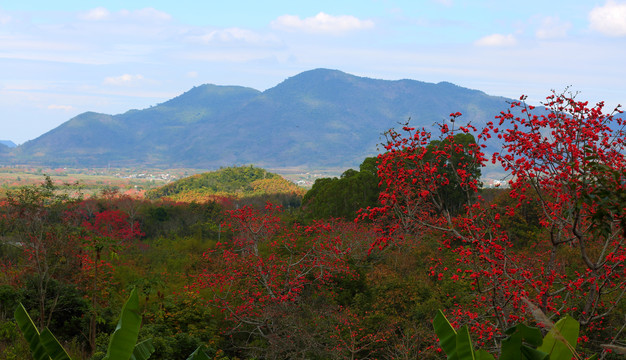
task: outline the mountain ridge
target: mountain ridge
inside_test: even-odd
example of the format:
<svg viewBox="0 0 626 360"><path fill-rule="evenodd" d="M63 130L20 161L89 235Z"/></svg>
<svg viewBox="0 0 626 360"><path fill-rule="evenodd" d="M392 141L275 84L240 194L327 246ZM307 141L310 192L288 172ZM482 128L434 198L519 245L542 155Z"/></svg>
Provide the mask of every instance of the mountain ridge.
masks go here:
<svg viewBox="0 0 626 360"><path fill-rule="evenodd" d="M385 80L354 76L338 70L314 69L293 76L262 92L248 87L206 84L197 86L172 99L143 110L132 110L116 115L85 112L69 120L52 130L15 148L3 151L0 159L3 163L40 164L87 167L114 166L182 167L215 169L220 167L252 164L267 167L348 167L358 165L365 157L374 155L382 133L411 118L414 126L431 128L434 123L446 119L449 113L461 111L465 122L484 123L507 107L507 98L488 95L479 90L467 89L448 82L430 83L407 79Z"/></svg>
<svg viewBox="0 0 626 360"><path fill-rule="evenodd" d="M3 146L9 148L13 148L17 146L13 141L9 140L0 140L0 146Z"/></svg>

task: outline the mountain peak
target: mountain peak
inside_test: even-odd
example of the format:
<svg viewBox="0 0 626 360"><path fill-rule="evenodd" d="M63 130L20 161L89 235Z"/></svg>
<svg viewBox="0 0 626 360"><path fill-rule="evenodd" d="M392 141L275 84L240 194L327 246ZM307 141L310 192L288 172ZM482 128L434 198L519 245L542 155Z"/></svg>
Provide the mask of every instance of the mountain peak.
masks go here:
<svg viewBox="0 0 626 360"><path fill-rule="evenodd" d="M223 101L229 98L238 97L251 97L260 94L260 91L251 88L239 86L228 86L209 84L204 84L195 87L176 97L158 105L173 106L185 106L199 103L207 101L212 102L219 101Z"/></svg>
<svg viewBox="0 0 626 360"><path fill-rule="evenodd" d="M315 68L317 69L308 70L295 75L287 79L296 78L318 77L327 76L354 76L341 71L340 70L324 68Z"/></svg>
<svg viewBox="0 0 626 360"><path fill-rule="evenodd" d="M344 79L354 77L354 75L351 75L338 70L327 69L323 68L319 68L317 69L309 70L298 74L288 78L275 87L281 87L288 86L292 84L296 84L309 82L313 82L317 83L331 81L329 80Z"/></svg>

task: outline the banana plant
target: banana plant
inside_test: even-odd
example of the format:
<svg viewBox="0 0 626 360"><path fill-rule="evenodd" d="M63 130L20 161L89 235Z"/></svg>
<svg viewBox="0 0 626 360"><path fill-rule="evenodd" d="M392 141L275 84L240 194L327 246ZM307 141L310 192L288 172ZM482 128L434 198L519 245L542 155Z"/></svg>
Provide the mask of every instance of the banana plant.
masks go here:
<svg viewBox="0 0 626 360"><path fill-rule="evenodd" d="M204 350L204 346L200 346L186 359L189 360L211 360L211 359L206 353Z"/></svg>
<svg viewBox="0 0 626 360"><path fill-rule="evenodd" d="M141 317L137 292L133 289L129 298L124 305L116 328L111 336L107 352L103 360L144 360L148 359L155 349L150 338L138 344L137 343L138 336L141 324Z"/></svg>
<svg viewBox="0 0 626 360"><path fill-rule="evenodd" d="M448 360L495 360L494 356L483 350L474 350L467 326L463 326L456 332L445 316L439 309L433 321L435 332L439 339L440 345L446 354Z"/></svg>
<svg viewBox="0 0 626 360"><path fill-rule="evenodd" d="M109 360L147 360L155 350L151 340L149 339L137 344L138 335L141 324L141 318L138 297L136 289L133 289L129 298L124 305L116 328L110 339L107 353L104 359ZM29 345L32 355L35 360L72 360L66 351L50 331L47 327L39 333L28 313L21 303L20 303L15 312L15 318L18 325Z"/></svg>
<svg viewBox="0 0 626 360"><path fill-rule="evenodd" d="M14 314L17 323L28 343L32 354L35 360L72 360L68 354L51 332L46 328L40 333L26 310L20 302Z"/></svg>
<svg viewBox="0 0 626 360"><path fill-rule="evenodd" d="M579 322L567 315L552 326L544 338L539 328L519 324L506 330L507 337L502 341L499 359L504 360L559 360L582 359L575 349L579 333ZM441 347L446 354L448 360L493 360L495 356L483 350L474 350L467 327L462 325L456 332L440 309L433 322L435 332L439 339ZM596 354L586 360L594 360L598 358Z"/></svg>
<svg viewBox="0 0 626 360"><path fill-rule="evenodd" d="M539 328L526 326L525 324L519 324L506 330L505 333L508 336L501 342L501 353L500 358L509 360L548 360L550 357L550 353L536 349L543 344L542 334ZM556 358L552 357L552 359L559 359L561 358ZM566 359L570 360L571 356Z"/></svg>
<svg viewBox="0 0 626 360"><path fill-rule="evenodd" d="M111 337L106 355L102 360L147 360L155 350L151 338L136 344L141 324L141 317L137 292L133 289L128 299L124 305L116 328ZM20 303L14 314L17 323L28 343L34 360L72 360L67 352L47 327L40 333L25 308ZM203 346L199 346L186 360L211 360L206 353Z"/></svg>

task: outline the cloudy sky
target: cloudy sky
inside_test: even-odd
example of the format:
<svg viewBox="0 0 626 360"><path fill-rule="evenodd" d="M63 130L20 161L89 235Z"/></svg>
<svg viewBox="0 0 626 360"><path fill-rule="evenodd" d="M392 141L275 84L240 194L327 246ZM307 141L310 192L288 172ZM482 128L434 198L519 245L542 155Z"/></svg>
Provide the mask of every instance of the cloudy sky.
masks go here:
<svg viewBox="0 0 626 360"><path fill-rule="evenodd" d="M39 136L82 112L89 111L116 114L157 104L201 84L240 85L265 90L300 72L320 67L340 70L356 75L389 80L410 79L431 82L447 81L494 95L517 97L525 93L534 101L541 101L552 89L561 90L568 86L580 92L579 98L595 102L603 100L611 106L626 102L626 0L544 1L460 0L256 1L137 0L79 1L0 1L0 140L11 140L19 144Z"/></svg>

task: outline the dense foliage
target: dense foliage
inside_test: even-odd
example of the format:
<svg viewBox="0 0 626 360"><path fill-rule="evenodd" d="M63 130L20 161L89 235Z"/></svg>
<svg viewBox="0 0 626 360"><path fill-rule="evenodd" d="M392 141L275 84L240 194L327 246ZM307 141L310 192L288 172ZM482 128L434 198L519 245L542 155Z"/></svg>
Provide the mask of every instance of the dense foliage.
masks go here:
<svg viewBox="0 0 626 360"><path fill-rule="evenodd" d="M340 178L325 178L317 179L310 190L305 194L302 201L308 215L319 219L333 217L342 218L350 220L355 218L358 211L363 208L376 205L378 201L379 191L379 179L377 175L376 158L366 158L360 166L359 171L351 169L345 171Z"/></svg>
<svg viewBox="0 0 626 360"><path fill-rule="evenodd" d="M541 340L559 338L549 330L558 318L575 319L580 332L567 340L583 358L597 352L605 359L617 359L626 338L626 251L625 228L626 194L623 120L602 112L602 103L592 108L564 93L547 98L547 110L537 113L520 99L483 128L461 124L461 113L452 113L450 121L440 124L439 134L409 126L388 132L384 153L364 161L359 171L348 170L339 178L318 181L306 196L302 209L272 203L275 177L256 167L242 167L188 179L162 191L210 189L213 201L140 200L108 191L95 198L68 197L47 177L43 184L10 190L0 204L0 359L21 359L29 356L28 343L21 337L12 314L21 301L40 331L48 327L73 359L103 359L123 302L135 287L144 321L137 340L151 339L155 350L150 359L184 359L201 346L210 359L441 359L456 349L484 348L480 354L505 354L525 346L549 354ZM483 190L480 173L489 160L510 172L508 187ZM483 150L490 139L497 140L503 149L488 157ZM254 201L242 202L242 190L256 193ZM434 326L442 341L440 348L431 323L441 309ZM450 338L467 347L449 347Z"/></svg>
<svg viewBox="0 0 626 360"><path fill-rule="evenodd" d="M276 174L269 172L264 169L252 166L223 168L219 170L195 175L179 180L149 191L146 196L151 199L165 198L176 201L180 201L188 203L195 202L199 203L218 202L228 206L232 205L241 206L248 204L263 205L266 200L288 207L299 207L304 190Z"/></svg>
<svg viewBox="0 0 626 360"><path fill-rule="evenodd" d="M250 166L245 166L241 167L234 167L224 168L217 171L194 175L171 183L149 192L148 198L171 197L184 192L194 190L209 193L249 193L253 191L252 182L263 179L276 179L281 177L276 174L270 173L263 169Z"/></svg>

